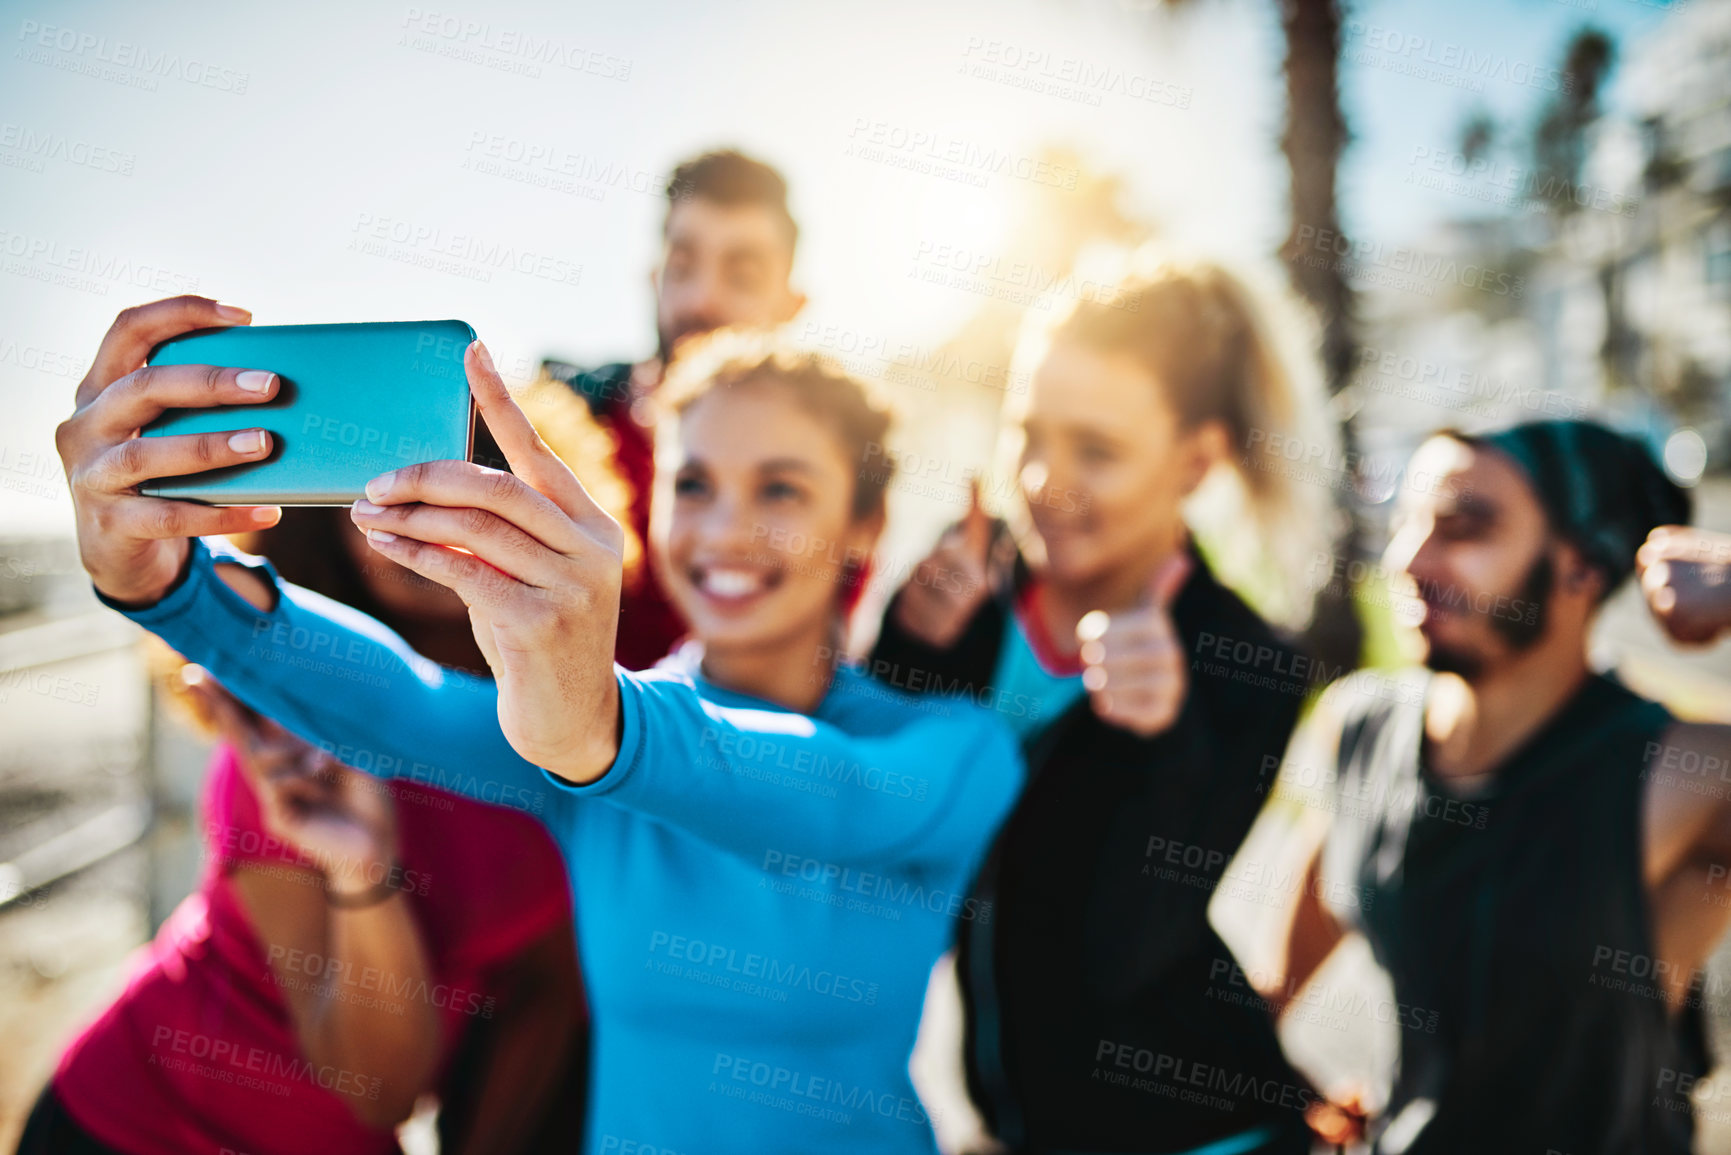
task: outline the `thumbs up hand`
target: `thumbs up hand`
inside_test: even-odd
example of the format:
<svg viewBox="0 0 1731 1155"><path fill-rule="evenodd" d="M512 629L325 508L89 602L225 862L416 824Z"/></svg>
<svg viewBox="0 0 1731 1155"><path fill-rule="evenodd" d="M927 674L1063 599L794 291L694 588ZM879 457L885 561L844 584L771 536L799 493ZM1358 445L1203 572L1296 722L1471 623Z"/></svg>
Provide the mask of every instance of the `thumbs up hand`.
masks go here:
<svg viewBox="0 0 1731 1155"><path fill-rule="evenodd" d="M992 536L992 519L982 506L978 481L971 485L970 507L963 519L944 533L897 598L894 611L898 626L927 644L945 650L958 639L990 592L988 578Z"/></svg>
<svg viewBox="0 0 1731 1155"><path fill-rule="evenodd" d="M1098 610L1086 614L1076 626L1085 683L1095 713L1103 720L1147 739L1167 730L1179 715L1189 686L1183 644L1172 621L1169 607L1195 566L1190 554L1181 551L1160 565L1150 579L1141 605L1112 615Z"/></svg>

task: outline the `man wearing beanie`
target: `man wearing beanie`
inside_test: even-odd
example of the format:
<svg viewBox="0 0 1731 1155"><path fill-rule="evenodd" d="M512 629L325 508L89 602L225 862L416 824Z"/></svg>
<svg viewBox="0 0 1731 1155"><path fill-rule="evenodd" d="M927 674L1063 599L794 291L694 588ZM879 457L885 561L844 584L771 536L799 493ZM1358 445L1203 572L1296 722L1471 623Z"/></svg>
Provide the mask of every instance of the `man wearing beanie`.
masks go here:
<svg viewBox="0 0 1731 1155"><path fill-rule="evenodd" d="M1699 1014L1709 984L1703 967L1731 916L1731 727L1683 722L1588 665L1588 633L1600 605L1630 575L1647 540L1688 535L1689 501L1638 443L1591 422L1546 421L1477 436L1445 431L1424 443L1413 457L1386 563L1423 645L1422 669L1360 672L1331 685L1285 760L1286 781L1331 784L1308 799L1330 815L1327 836L1308 862L1286 941L1285 973L1265 993L1278 1008L1315 1000L1302 987L1348 929L1363 933L1392 982L1394 999L1375 1016L1398 1027L1399 1056L1390 1096L1368 1129L1377 1153L1687 1154L1692 1134L1691 1089L1708 1068ZM1709 638L1731 625L1724 600L1697 596L1714 579L1678 569L1642 579L1657 614L1684 596L1691 631ZM1674 543L1644 550L1642 568L1652 570L1678 551ZM1344 907L1317 896L1355 886L1363 901Z"/></svg>

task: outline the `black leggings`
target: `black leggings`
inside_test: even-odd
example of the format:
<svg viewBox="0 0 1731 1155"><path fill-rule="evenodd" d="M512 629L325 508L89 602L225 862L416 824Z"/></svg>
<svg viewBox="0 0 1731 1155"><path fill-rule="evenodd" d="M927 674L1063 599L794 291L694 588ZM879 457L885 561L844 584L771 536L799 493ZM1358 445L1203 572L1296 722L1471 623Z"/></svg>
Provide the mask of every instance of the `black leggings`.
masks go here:
<svg viewBox="0 0 1731 1155"><path fill-rule="evenodd" d="M123 1153L98 1141L75 1122L54 1093L54 1088L51 1082L39 1096L27 1120L17 1148L17 1155L125 1155Z"/></svg>

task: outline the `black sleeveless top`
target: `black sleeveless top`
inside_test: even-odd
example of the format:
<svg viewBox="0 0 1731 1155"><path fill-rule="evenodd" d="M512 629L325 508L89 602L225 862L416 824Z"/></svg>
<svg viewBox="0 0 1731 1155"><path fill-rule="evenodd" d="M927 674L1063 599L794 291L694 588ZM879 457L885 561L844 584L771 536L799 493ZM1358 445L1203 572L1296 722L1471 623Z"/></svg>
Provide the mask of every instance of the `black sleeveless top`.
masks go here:
<svg viewBox="0 0 1731 1155"><path fill-rule="evenodd" d="M1167 732L1145 739L1100 720L1083 697L1025 745L1030 779L975 888L983 913L957 927L968 1090L995 1136L1016 1152L1180 1152L1252 1135L1256 1154L1310 1150L1302 1112L1317 1094L1281 1053L1271 1015L1208 920L1208 905L1264 802L1308 688L1297 652L1212 574L1192 546L1196 568L1171 606L1174 623L1192 658L1191 686L1180 716ZM901 631L891 610L869 665L874 675L906 687L959 690L977 702L1013 707L989 685L1011 613L1008 594L985 603L952 648L937 651Z"/></svg>
<svg viewBox="0 0 1731 1155"><path fill-rule="evenodd" d="M1376 901L1340 911L1366 937L1392 981L1400 1040L1399 1067L1375 1147L1378 1152L1567 1155L1686 1155L1693 1123L1686 1088L1706 1070L1697 996L1677 1021L1669 1017L1655 977L1651 917L1643 880L1640 833L1645 748L1672 720L1662 706L1638 697L1610 678L1593 675L1563 709L1490 777L1491 787L1470 797L1452 792L1424 765L1423 706L1429 675L1392 678L1360 673L1336 688L1348 702L1339 751L1338 806L1323 858L1324 879L1375 894Z"/></svg>

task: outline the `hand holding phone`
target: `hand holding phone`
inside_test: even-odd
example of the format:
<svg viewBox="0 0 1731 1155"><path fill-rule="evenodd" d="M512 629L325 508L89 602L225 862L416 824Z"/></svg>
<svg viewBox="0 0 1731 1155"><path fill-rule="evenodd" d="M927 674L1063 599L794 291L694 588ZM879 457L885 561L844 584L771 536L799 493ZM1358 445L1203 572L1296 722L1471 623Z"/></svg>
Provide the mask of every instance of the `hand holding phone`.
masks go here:
<svg viewBox="0 0 1731 1155"><path fill-rule="evenodd" d="M276 523L280 504L345 504L362 493L367 479L415 460L468 457L474 412L462 360L472 330L460 321L249 329L250 312L201 297L182 296L128 309L116 318L75 395L76 412L55 431L71 488L81 557L98 591L124 604L151 604L167 593L184 566L190 537L248 532Z"/></svg>
<svg viewBox="0 0 1731 1155"><path fill-rule="evenodd" d="M190 537L248 532L276 523L281 510L269 505L214 507L141 495L138 487L155 478L203 471L262 459L270 452L270 437L249 420L247 409L233 409L221 430L145 439L137 432L171 407L253 406L272 399L280 384L275 374L252 366L181 365L145 367L148 352L165 340L194 330L248 325L249 311L201 297L181 296L127 309L112 324L75 394L75 413L56 429L56 445L65 466L72 495L81 560L99 592L125 604L154 604L169 590L186 562Z"/></svg>
<svg viewBox="0 0 1731 1155"><path fill-rule="evenodd" d="M511 471L452 460L417 463L373 479L350 513L374 550L395 563L453 590L468 607L470 624L498 688L498 721L507 740L522 758L574 783L593 782L608 770L619 751L620 695L613 665L623 571L624 534L620 526L594 501L568 466L542 439L506 387L484 345L477 340L465 353L465 372L482 418Z"/></svg>

